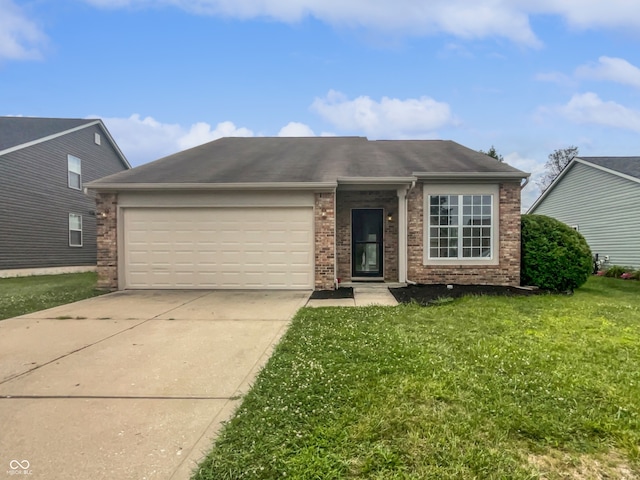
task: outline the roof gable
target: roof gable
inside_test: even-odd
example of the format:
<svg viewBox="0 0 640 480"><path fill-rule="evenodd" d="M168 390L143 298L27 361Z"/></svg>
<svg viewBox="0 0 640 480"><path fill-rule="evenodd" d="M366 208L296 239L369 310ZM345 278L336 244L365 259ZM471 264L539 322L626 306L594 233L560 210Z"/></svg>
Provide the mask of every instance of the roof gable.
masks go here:
<svg viewBox="0 0 640 480"><path fill-rule="evenodd" d="M540 205L547 196L557 185L561 183L562 179L572 168L577 163L579 163L598 170L630 180L634 182L640 183L640 157L575 157L555 179L543 193L538 198L527 211L527 213L534 213L535 209Z"/></svg>
<svg viewBox="0 0 640 480"><path fill-rule="evenodd" d="M95 123L96 119L78 119L46 118L24 117L0 117L0 152L10 148L33 142L40 139L65 132L80 126L86 125L90 123Z"/></svg>
<svg viewBox="0 0 640 480"><path fill-rule="evenodd" d="M32 145L56 138L93 125L99 125L120 158L123 164L128 170L132 167L103 123L100 119L81 119L26 117L0 117L0 155L25 148Z"/></svg>
<svg viewBox="0 0 640 480"><path fill-rule="evenodd" d="M579 157L583 164L586 162L596 166L600 166L614 174L623 174L634 178L640 180L640 157Z"/></svg>
<svg viewBox="0 0 640 480"><path fill-rule="evenodd" d="M285 183L310 184L335 183L340 179L366 178L393 179L412 177L417 173L432 173L465 175L482 174L493 174L525 179L527 174L483 154L450 141L434 140L406 141L402 140L384 141L371 141L363 137L252 137L248 138L223 138L102 179L92 183L97 187L108 184L117 185L222 185Z"/></svg>

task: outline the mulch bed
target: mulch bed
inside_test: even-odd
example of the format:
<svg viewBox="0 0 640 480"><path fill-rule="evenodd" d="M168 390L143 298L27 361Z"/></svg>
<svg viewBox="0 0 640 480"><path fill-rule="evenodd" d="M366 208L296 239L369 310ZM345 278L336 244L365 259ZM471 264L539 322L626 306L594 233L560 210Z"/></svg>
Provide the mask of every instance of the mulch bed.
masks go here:
<svg viewBox="0 0 640 480"><path fill-rule="evenodd" d="M462 297L466 295L518 296L530 296L547 292L543 290L502 286L484 285L455 285L450 289L444 284L428 285L419 284L398 288L389 288L390 291L399 303L408 303L415 302L421 305L440 302L444 299L453 299Z"/></svg>
<svg viewBox="0 0 640 480"><path fill-rule="evenodd" d="M354 298L353 288L349 287L341 287L335 290L328 290L314 291L310 298L313 299L335 299Z"/></svg>

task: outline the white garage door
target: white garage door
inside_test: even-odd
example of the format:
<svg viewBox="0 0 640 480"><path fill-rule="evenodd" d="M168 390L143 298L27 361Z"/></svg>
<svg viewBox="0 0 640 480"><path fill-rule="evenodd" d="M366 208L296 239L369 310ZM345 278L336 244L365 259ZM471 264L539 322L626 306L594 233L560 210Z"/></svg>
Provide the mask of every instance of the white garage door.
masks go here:
<svg viewBox="0 0 640 480"><path fill-rule="evenodd" d="M168 288L313 289L313 213L311 208L288 208L129 208L124 210L124 254L125 288Z"/></svg>

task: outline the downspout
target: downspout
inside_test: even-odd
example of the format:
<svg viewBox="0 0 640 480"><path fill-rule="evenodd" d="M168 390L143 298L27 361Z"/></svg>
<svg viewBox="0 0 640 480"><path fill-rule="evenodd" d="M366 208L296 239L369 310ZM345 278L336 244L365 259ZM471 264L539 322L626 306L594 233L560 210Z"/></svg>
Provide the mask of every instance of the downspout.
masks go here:
<svg viewBox="0 0 640 480"><path fill-rule="evenodd" d="M406 221L405 222L405 235L407 239L405 246L405 253L404 258L405 264L404 268L406 273L406 277L405 280L408 285L416 285L418 282L413 281L408 278L408 222L408 205L407 196L410 191L416 186L416 180L413 180L410 186L405 193L404 197L403 206L404 213Z"/></svg>
<svg viewBox="0 0 640 480"><path fill-rule="evenodd" d="M333 191L333 282L334 290L340 289L340 282L338 278L338 243L337 239L338 235L338 210L335 208L338 204L338 186Z"/></svg>

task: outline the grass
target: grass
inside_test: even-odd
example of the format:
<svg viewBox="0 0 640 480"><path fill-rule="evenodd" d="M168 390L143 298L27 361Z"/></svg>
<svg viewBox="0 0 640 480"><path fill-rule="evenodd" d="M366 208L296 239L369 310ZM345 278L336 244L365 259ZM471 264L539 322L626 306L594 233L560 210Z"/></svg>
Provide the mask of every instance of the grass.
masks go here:
<svg viewBox="0 0 640 480"><path fill-rule="evenodd" d="M57 306L96 296L105 293L95 289L97 278L95 272L83 273L21 277L0 279L0 320Z"/></svg>
<svg viewBox="0 0 640 480"><path fill-rule="evenodd" d="M322 479L326 478L369 479L544 479L640 478L640 283L594 276L572 296L548 295L518 298L470 297L427 308L417 306L302 309L233 418L224 427L213 449L194 474L194 479Z"/></svg>

